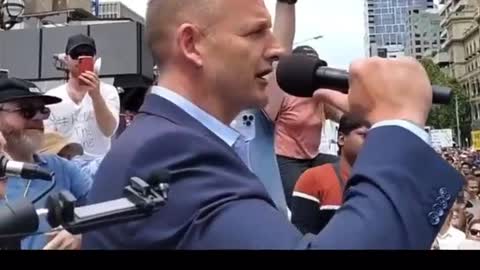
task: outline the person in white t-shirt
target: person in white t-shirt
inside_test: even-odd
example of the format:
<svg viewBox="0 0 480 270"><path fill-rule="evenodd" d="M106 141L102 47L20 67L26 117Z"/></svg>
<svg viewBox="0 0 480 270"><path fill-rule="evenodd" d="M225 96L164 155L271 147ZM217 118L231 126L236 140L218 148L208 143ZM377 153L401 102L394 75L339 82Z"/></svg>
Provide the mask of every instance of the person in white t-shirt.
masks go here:
<svg viewBox="0 0 480 270"><path fill-rule="evenodd" d="M434 245L437 245L435 249L446 250L457 250L460 248L460 244L465 241L466 237L465 233L459 230L452 225L452 220L454 209L452 209L449 213L446 219L435 240Z"/></svg>
<svg viewBox="0 0 480 270"><path fill-rule="evenodd" d="M95 57L97 52L94 39L81 34L70 37L67 43L66 50L66 61L69 71L69 78L67 83L47 92L49 95L58 97L62 99L61 103L50 106L51 111L51 115L45 124L47 130L60 133L64 136L71 142L76 142L82 145L86 158L95 158L102 157L109 151L111 144L111 137L114 135L119 123L120 98L118 92L114 86L101 82L98 76L95 72L87 71L80 74L78 57L83 56L88 56Z"/></svg>

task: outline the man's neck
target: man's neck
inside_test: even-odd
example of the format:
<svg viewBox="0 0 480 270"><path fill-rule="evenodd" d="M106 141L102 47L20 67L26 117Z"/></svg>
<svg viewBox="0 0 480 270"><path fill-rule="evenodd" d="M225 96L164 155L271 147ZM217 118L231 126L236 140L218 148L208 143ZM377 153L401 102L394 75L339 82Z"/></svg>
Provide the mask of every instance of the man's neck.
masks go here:
<svg viewBox="0 0 480 270"><path fill-rule="evenodd" d="M72 101L77 104L81 103L87 92L81 89L80 83L78 79L74 77L70 73L70 78L67 84L67 92Z"/></svg>
<svg viewBox="0 0 480 270"><path fill-rule="evenodd" d="M450 228L450 223L446 221L445 222L441 228L439 232L439 235L443 236L447 233Z"/></svg>
<svg viewBox="0 0 480 270"><path fill-rule="evenodd" d="M349 178L351 170L353 166L353 162L349 162L346 156L342 153L341 152L340 159L340 169L342 174L347 174Z"/></svg>
<svg viewBox="0 0 480 270"><path fill-rule="evenodd" d="M5 151L9 158L16 161L26 162L30 163L34 163L34 153L15 149L9 149L8 145L5 149Z"/></svg>
<svg viewBox="0 0 480 270"><path fill-rule="evenodd" d="M241 110L238 111L234 108L229 107L224 104L213 96L209 96L207 91L200 85L196 85L193 87L191 87L192 84L187 80L183 80L180 78L161 78L158 82L158 86L164 87L182 96L191 102L217 119L223 123L228 126L240 112Z"/></svg>

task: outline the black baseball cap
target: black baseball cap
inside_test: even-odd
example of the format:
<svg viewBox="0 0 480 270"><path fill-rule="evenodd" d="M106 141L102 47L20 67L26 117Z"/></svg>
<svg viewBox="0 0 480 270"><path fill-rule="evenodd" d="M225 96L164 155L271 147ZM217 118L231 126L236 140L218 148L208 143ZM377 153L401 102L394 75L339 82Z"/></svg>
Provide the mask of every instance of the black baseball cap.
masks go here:
<svg viewBox="0 0 480 270"><path fill-rule="evenodd" d="M305 45L303 46L299 46L295 48L292 52L292 54L296 54L309 56L315 58L319 60L319 66L328 66L328 64L325 60L319 59L319 56L315 49L312 48L312 47Z"/></svg>
<svg viewBox="0 0 480 270"><path fill-rule="evenodd" d="M31 99L33 98L42 100L46 105L61 103L62 99L53 96L43 95L39 88L33 83L28 81L16 78L5 78L0 80L0 103L15 101L26 99Z"/></svg>
<svg viewBox="0 0 480 270"><path fill-rule="evenodd" d="M319 56L315 49L312 48L312 47L305 45L301 46L299 46L295 48L292 52L294 54L298 54L310 56L317 58L319 58Z"/></svg>
<svg viewBox="0 0 480 270"><path fill-rule="evenodd" d="M72 36L68 39L66 47L66 51L65 51L67 55L71 55L72 52L76 49L80 47L87 47L87 48L92 50L95 55L96 53L96 45L94 39L85 35L81 34L77 34L77 35Z"/></svg>

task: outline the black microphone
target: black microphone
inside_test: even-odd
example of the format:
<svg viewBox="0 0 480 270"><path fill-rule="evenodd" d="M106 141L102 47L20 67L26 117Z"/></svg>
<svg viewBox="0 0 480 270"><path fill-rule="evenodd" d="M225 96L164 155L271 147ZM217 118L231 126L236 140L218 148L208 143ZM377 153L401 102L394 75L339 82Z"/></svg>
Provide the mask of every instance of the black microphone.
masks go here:
<svg viewBox="0 0 480 270"><path fill-rule="evenodd" d="M0 240L3 235L28 234L37 231L39 224L38 216L33 204L28 200L24 199L19 201L11 202L6 203L4 206L0 207Z"/></svg>
<svg viewBox="0 0 480 270"><path fill-rule="evenodd" d="M0 175L15 176L19 176L25 179L37 179L42 180L51 181L54 175L54 173L35 164L28 163L9 160L6 156L2 155L0 158Z"/></svg>
<svg viewBox="0 0 480 270"><path fill-rule="evenodd" d="M279 87L287 93L294 96L301 97L311 97L315 91L321 88L336 90L343 93L348 93L349 87L349 73L344 70L336 69L323 66L324 62L317 58L304 55L294 54L281 58L277 66L276 75ZM433 96L433 104L449 104L452 97L452 90L447 87L437 86L432 86Z"/></svg>

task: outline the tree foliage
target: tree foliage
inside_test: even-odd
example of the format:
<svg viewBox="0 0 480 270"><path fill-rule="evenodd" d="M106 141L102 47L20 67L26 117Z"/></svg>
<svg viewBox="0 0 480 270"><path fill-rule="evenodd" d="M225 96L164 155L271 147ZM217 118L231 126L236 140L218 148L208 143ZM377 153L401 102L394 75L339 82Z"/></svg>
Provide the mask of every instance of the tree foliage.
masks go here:
<svg viewBox="0 0 480 270"><path fill-rule="evenodd" d="M456 119L455 96L458 100L458 108L460 127L462 138L461 137L463 143L466 138L470 138L471 126L471 116L469 99L468 95L461 85L456 80L456 79L443 72L439 66L434 63L431 59L422 59L421 62L427 72L432 84L449 87L453 89L454 97L449 105L434 105L428 119L427 124L433 128L438 129L444 129L448 128L454 130L455 135L457 126Z"/></svg>

